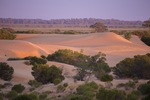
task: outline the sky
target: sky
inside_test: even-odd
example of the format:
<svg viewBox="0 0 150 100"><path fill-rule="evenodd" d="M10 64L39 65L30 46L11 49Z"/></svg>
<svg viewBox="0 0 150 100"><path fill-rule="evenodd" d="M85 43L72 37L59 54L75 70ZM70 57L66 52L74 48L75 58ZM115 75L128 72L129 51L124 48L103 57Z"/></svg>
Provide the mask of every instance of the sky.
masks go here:
<svg viewBox="0 0 150 100"><path fill-rule="evenodd" d="M45 19L47 20L52 19L56 19L75 18L92 18L111 19L127 20L132 21L139 20L143 21L146 20L150 18L150 0L0 0L0 18L14 18L37 19Z"/></svg>

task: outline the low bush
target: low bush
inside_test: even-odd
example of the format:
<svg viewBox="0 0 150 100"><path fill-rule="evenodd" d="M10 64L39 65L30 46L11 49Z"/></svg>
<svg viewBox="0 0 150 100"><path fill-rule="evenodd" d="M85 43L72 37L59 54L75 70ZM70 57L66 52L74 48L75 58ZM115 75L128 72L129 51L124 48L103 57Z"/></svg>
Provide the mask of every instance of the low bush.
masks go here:
<svg viewBox="0 0 150 100"><path fill-rule="evenodd" d="M143 41L146 45L150 46L150 35L148 36L142 36L141 41Z"/></svg>
<svg viewBox="0 0 150 100"><path fill-rule="evenodd" d="M62 85L58 85L57 88L57 92L64 92L66 88L67 87L65 87Z"/></svg>
<svg viewBox="0 0 150 100"><path fill-rule="evenodd" d="M96 95L96 98L99 100L125 100L126 96L125 98L125 92L123 91L114 89L108 90L104 88L100 88Z"/></svg>
<svg viewBox="0 0 150 100"><path fill-rule="evenodd" d="M57 79L54 79L53 83L56 85L59 84L62 80L59 78L55 78Z"/></svg>
<svg viewBox="0 0 150 100"><path fill-rule="evenodd" d="M54 65L53 65L49 67L48 65L44 64L35 64L32 68L33 71L32 74L34 76L35 80L42 83L42 84L53 83L54 83L54 79L56 81L55 79L57 79L57 84L60 83L63 79L64 81L64 76L62 74L62 70L58 68ZM58 81L59 80L61 81Z"/></svg>
<svg viewBox="0 0 150 100"><path fill-rule="evenodd" d="M41 86L43 84L40 82L35 81L37 80L30 80L28 83L29 85L35 88L37 88Z"/></svg>
<svg viewBox="0 0 150 100"><path fill-rule="evenodd" d="M33 56L35 57L31 57L30 60L30 64L34 65L35 63L38 64L46 64L47 62L47 60L42 58L40 58Z"/></svg>
<svg viewBox="0 0 150 100"><path fill-rule="evenodd" d="M0 78L6 81L8 81L12 79L12 74L13 76L14 71L13 67L9 66L8 64L4 62L0 62Z"/></svg>
<svg viewBox="0 0 150 100"><path fill-rule="evenodd" d="M13 90L17 92L18 93L20 93L24 91L25 87L24 86L20 84L17 84L13 86L12 89Z"/></svg>
<svg viewBox="0 0 150 100"><path fill-rule="evenodd" d="M5 39L12 40L16 38L16 35L14 34L13 33L11 30L4 28L2 29L0 29L0 39Z"/></svg>
<svg viewBox="0 0 150 100"><path fill-rule="evenodd" d="M105 82L110 81L114 80L113 79L112 75L104 74L106 75L102 75L100 78L100 80Z"/></svg>
<svg viewBox="0 0 150 100"><path fill-rule="evenodd" d="M120 77L121 78L131 78L146 79L150 79L150 72L149 74L150 66L150 58L149 54L145 54L147 55L138 55L133 57L135 58L127 58L119 62L114 69L114 73Z"/></svg>
<svg viewBox="0 0 150 100"><path fill-rule="evenodd" d="M143 84L139 85L138 90L144 95L150 94L150 84L144 83L146 84Z"/></svg>
<svg viewBox="0 0 150 100"><path fill-rule="evenodd" d="M92 100L94 98L98 88L98 85L94 82L89 82L91 83L86 83L77 87L76 92L77 90L77 95L79 95L85 98L87 99L85 100Z"/></svg>
<svg viewBox="0 0 150 100"><path fill-rule="evenodd" d="M9 98L9 100L14 100L14 97L15 99L18 95L19 94L15 91L13 90L7 93L7 98Z"/></svg>

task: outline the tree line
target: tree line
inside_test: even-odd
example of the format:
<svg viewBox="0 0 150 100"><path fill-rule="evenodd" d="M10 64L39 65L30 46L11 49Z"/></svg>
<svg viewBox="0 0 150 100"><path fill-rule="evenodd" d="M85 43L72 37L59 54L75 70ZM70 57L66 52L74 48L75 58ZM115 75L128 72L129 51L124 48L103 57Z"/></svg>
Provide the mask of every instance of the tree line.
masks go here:
<svg viewBox="0 0 150 100"><path fill-rule="evenodd" d="M64 19L53 19L49 20L35 19L21 19L5 18L0 18L0 25L11 24L20 24L33 25L37 24L46 25L58 26L56 25L61 26L86 26L84 27L88 26L87 27L97 22L99 22L103 23L108 27L141 27L143 23L142 21L126 21L114 19L104 19L88 18L80 18Z"/></svg>

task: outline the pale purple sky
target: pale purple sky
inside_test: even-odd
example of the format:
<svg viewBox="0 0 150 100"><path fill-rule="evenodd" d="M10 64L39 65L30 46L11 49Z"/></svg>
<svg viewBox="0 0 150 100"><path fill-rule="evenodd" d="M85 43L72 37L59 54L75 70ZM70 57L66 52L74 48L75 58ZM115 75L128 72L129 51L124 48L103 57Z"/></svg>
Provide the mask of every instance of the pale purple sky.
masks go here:
<svg viewBox="0 0 150 100"><path fill-rule="evenodd" d="M94 18L111 19L130 20L142 20L142 21L146 20L150 18L150 0L0 0L0 18L20 18L37 19L35 18L44 19L52 19L71 18Z"/></svg>

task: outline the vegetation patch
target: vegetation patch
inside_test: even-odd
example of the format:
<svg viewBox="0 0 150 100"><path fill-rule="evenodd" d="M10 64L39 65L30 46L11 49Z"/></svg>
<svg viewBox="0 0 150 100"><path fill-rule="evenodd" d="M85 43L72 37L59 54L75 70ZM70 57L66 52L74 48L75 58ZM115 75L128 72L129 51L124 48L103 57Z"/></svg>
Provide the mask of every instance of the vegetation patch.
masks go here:
<svg viewBox="0 0 150 100"><path fill-rule="evenodd" d="M7 28L2 28L4 29L0 29L0 39L3 39L12 40L16 38L16 35L12 33L14 32L13 29Z"/></svg>
<svg viewBox="0 0 150 100"><path fill-rule="evenodd" d="M33 64L32 71L33 69L32 75L34 76L35 80L44 84L50 83L54 83L56 80L56 79L61 81L58 82L57 80L57 84L61 82L63 79L64 81L64 76L62 76L62 70L56 67L55 65L49 66L45 64L35 64L34 66Z"/></svg>
<svg viewBox="0 0 150 100"><path fill-rule="evenodd" d="M120 77L121 78L136 78L134 77L141 79L150 79L150 72L149 74L150 68L150 54L145 54L147 55L138 55L133 57L135 58L127 58L118 63L114 69L114 73Z"/></svg>
<svg viewBox="0 0 150 100"><path fill-rule="evenodd" d="M17 84L13 86L12 89L13 90L17 92L18 93L20 93L24 91L25 87L24 86L20 84Z"/></svg>
<svg viewBox="0 0 150 100"><path fill-rule="evenodd" d="M8 64L4 62L0 62L0 78L6 81L7 81L11 80L13 76L12 76L14 72L14 71L13 67L9 66Z"/></svg>

